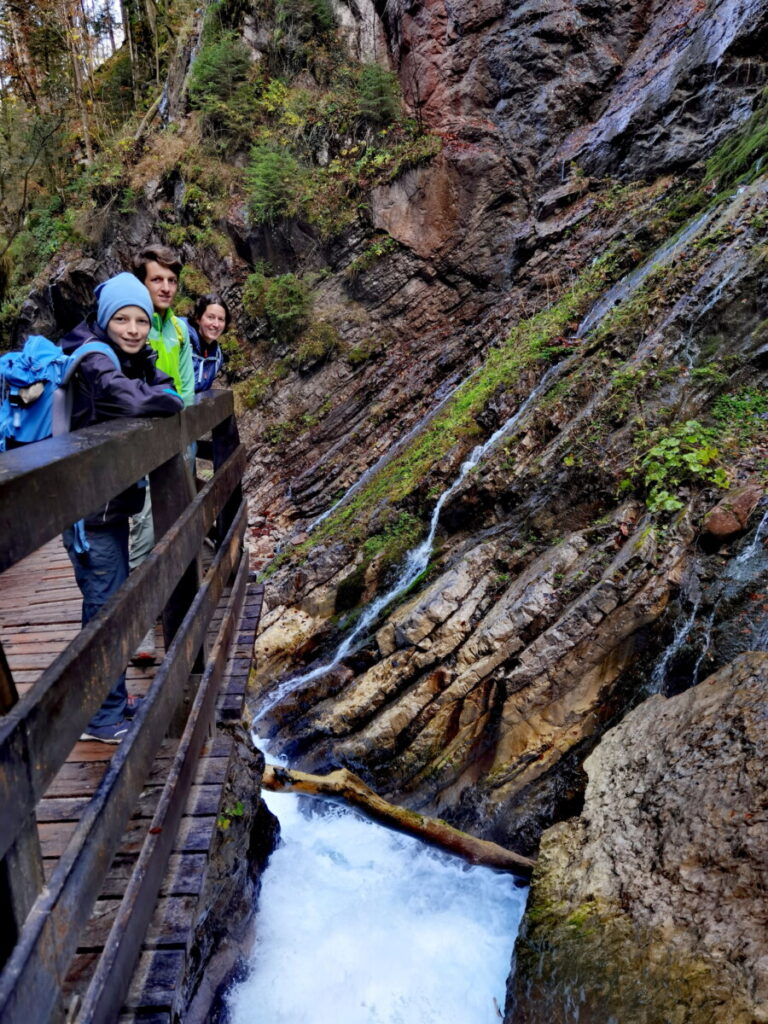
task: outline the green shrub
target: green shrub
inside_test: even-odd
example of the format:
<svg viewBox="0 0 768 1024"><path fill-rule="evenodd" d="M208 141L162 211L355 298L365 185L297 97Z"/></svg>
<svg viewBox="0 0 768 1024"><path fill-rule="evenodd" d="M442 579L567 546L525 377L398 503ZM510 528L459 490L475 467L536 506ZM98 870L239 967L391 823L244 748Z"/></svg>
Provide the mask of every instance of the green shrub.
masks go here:
<svg viewBox="0 0 768 1024"><path fill-rule="evenodd" d="M256 145L251 151L250 163L247 172L251 214L254 222L259 224L270 223L281 217L288 215L296 209L296 197L300 189L301 170L295 157L286 149L278 149L265 145Z"/></svg>
<svg viewBox="0 0 768 1024"><path fill-rule="evenodd" d="M292 362L300 371L305 371L325 360L339 348L339 335L334 326L326 321L316 321L300 337Z"/></svg>
<svg viewBox="0 0 768 1024"><path fill-rule="evenodd" d="M698 421L690 420L657 433L656 442L640 458L638 474L646 494L646 504L651 512L671 512L683 508L684 504L676 494L676 490L685 483L714 484L720 487L727 487L729 482L726 472L718 463L720 453L714 442L717 438L717 431L703 427Z"/></svg>
<svg viewBox="0 0 768 1024"><path fill-rule="evenodd" d="M249 49L234 32L226 32L216 40L203 46L194 61L190 75L189 93L190 105L201 112L204 133L215 136L224 136L238 144L246 138L251 119L250 113L253 103L253 91L247 83L251 65Z"/></svg>
<svg viewBox="0 0 768 1024"><path fill-rule="evenodd" d="M264 301L268 280L261 267L247 277L244 286L242 296L242 307L247 316L253 321L264 318Z"/></svg>
<svg viewBox="0 0 768 1024"><path fill-rule="evenodd" d="M269 280L264 293L264 313L273 334L278 341L291 341L306 328L311 308L311 294L307 285L291 272Z"/></svg>
<svg viewBox="0 0 768 1024"><path fill-rule="evenodd" d="M279 342L293 341L307 327L312 303L310 289L302 280L292 273L285 274L270 278L265 275L262 270L257 270L247 278L243 292L242 300L243 310L252 321L265 320L275 340Z"/></svg>

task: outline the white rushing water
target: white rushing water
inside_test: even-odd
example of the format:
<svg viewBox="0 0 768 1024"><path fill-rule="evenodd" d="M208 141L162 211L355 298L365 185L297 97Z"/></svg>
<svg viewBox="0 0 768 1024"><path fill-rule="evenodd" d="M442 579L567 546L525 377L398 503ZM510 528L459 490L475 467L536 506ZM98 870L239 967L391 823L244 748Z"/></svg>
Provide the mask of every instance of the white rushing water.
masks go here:
<svg viewBox="0 0 768 1024"><path fill-rule="evenodd" d="M282 843L272 855L263 877L256 923L257 937L248 977L228 995L231 1024L497 1024L503 1015L506 983L515 939L527 895L509 875L473 866L370 822L343 808L292 794L264 794L281 823Z"/></svg>

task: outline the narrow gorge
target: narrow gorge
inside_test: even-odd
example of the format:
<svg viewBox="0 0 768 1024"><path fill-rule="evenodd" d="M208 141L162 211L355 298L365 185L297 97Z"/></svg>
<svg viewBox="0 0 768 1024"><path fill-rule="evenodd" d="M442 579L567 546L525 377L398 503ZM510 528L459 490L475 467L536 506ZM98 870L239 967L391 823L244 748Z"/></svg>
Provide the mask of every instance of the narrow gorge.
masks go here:
<svg viewBox="0 0 768 1024"><path fill-rule="evenodd" d="M56 337L82 318L95 282L128 266L132 251L154 240L173 245L183 255L182 304L206 289L220 292L236 312L226 368L248 453L249 544L267 591L249 700L253 720L272 751L311 773L348 767L386 799L538 860L508 982L505 1024L755 1024L768 1021L768 501L768 0L461 0L448 4L391 0L222 0L186 10L167 53L167 78L157 112L97 154L68 235L30 279L6 272L5 346L31 331Z"/></svg>

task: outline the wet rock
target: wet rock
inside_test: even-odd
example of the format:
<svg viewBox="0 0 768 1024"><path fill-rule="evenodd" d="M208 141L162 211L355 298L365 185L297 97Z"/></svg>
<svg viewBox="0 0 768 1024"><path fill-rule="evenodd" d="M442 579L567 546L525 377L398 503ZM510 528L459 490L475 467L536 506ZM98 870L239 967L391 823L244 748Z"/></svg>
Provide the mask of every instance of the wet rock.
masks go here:
<svg viewBox="0 0 768 1024"><path fill-rule="evenodd" d="M658 695L648 700L606 735L584 765L589 778L581 817L552 827L543 838L526 919L516 949L517 971L510 990L507 1024L561 1024L574 1019L631 1021L635 1024L655 1024L663 1019L681 1024L751 1024L768 1020L768 941L764 924L768 908L766 880L768 759L768 654L753 653L744 655L690 691L668 700Z"/></svg>
<svg viewBox="0 0 768 1024"><path fill-rule="evenodd" d="M190 1024L207 1021L219 988L224 985L238 962L248 956L252 939L251 930L260 874L279 837L279 824L262 800L259 786L264 765L263 755L257 751L241 725L219 729L233 735L235 744L228 777L224 789L213 849L207 865L205 884L199 900L199 910L187 963L187 970L178 994L179 1018ZM229 809L236 809L236 813L228 815Z"/></svg>
<svg viewBox="0 0 768 1024"><path fill-rule="evenodd" d="M702 532L716 538L725 539L742 532L746 527L750 516L756 507L764 492L762 486L756 483L751 483L742 487L734 489L706 514L702 523Z"/></svg>

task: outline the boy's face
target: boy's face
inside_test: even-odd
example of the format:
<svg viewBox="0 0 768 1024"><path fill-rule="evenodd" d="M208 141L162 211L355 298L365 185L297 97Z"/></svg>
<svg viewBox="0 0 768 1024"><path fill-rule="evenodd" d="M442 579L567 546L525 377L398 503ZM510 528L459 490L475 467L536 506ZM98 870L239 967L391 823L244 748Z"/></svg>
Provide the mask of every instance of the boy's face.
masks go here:
<svg viewBox="0 0 768 1024"><path fill-rule="evenodd" d="M171 307L178 288L178 279L174 271L155 261L148 261L145 265L145 278L144 283L148 290L152 299L154 308L158 313L163 314Z"/></svg>
<svg viewBox="0 0 768 1024"><path fill-rule="evenodd" d="M116 311L107 324L106 331L109 338L120 350L129 355L139 352L145 345L150 329L150 321L145 311L138 306L126 306Z"/></svg>

